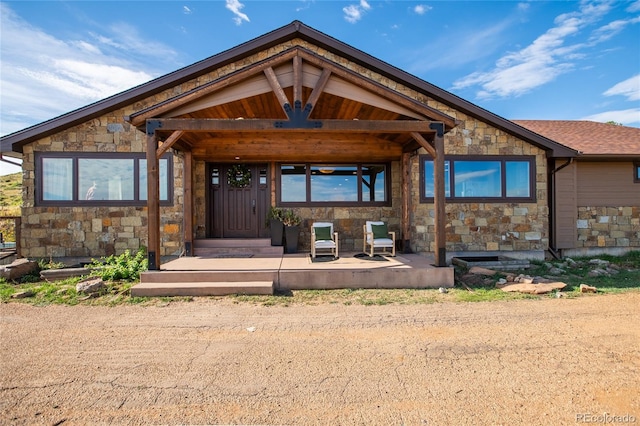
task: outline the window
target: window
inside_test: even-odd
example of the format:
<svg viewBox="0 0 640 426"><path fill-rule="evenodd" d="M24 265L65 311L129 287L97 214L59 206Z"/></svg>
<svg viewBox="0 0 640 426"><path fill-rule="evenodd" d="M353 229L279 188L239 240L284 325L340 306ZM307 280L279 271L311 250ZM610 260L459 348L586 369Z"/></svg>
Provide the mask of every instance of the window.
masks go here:
<svg viewBox="0 0 640 426"><path fill-rule="evenodd" d="M37 179L37 205L78 206L76 205L145 205L147 198L147 163L145 154L108 154L64 153L36 153ZM172 191L171 171L172 161L171 155L167 154L159 160L160 192L161 204L170 204Z"/></svg>
<svg viewBox="0 0 640 426"><path fill-rule="evenodd" d="M389 185L388 165L384 164L281 164L279 172L279 200L281 204L294 206L315 205L343 205L347 206L370 205L389 205L388 189Z"/></svg>
<svg viewBox="0 0 640 426"><path fill-rule="evenodd" d="M516 201L531 202L535 201L535 157L530 156L510 157L484 156L480 157L458 156L450 156L445 161L445 196L450 202L487 201ZM420 156L421 164L421 202L433 202L434 192L434 170L433 159L427 155Z"/></svg>
<svg viewBox="0 0 640 426"><path fill-rule="evenodd" d="M634 182L636 183L640 183L640 162L634 162Z"/></svg>

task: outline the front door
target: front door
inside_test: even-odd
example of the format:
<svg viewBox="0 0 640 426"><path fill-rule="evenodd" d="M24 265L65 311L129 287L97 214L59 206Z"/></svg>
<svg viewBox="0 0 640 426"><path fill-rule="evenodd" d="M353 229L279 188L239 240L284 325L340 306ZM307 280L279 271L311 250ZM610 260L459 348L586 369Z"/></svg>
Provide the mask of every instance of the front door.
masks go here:
<svg viewBox="0 0 640 426"><path fill-rule="evenodd" d="M266 215L269 207L270 195L268 183L267 165L241 164L210 164L208 168L209 183L208 224L207 236L214 238L257 238L268 236L265 224Z"/></svg>

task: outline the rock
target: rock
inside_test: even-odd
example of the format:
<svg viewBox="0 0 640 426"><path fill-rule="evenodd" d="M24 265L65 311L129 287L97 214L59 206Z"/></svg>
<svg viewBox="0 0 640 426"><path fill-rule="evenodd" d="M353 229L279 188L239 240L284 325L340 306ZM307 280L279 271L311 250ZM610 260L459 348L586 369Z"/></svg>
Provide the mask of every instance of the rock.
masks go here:
<svg viewBox="0 0 640 426"><path fill-rule="evenodd" d="M572 259L570 258L566 258L566 262L569 268L574 268L578 267L578 263Z"/></svg>
<svg viewBox="0 0 640 426"><path fill-rule="evenodd" d="M502 291L509 292L518 292L530 294L545 294L553 291L554 290L560 290L566 287L566 284L562 282L551 282L553 283L530 284L519 283L509 284L500 287Z"/></svg>
<svg viewBox="0 0 640 426"><path fill-rule="evenodd" d="M567 272L565 270L560 268L554 267L553 267L548 270L549 274L554 275L563 275Z"/></svg>
<svg viewBox="0 0 640 426"><path fill-rule="evenodd" d="M9 265L0 266L0 277L4 278L7 280L17 280L23 276L33 272L37 270L38 266L37 262L31 261L25 258L20 258L22 259L17 259Z"/></svg>
<svg viewBox="0 0 640 426"><path fill-rule="evenodd" d="M597 277L604 276L608 276L609 274L607 271L600 268L596 268L588 272L588 276L591 277Z"/></svg>
<svg viewBox="0 0 640 426"><path fill-rule="evenodd" d="M496 274L497 272L493 270L481 267L475 266L471 268L470 268L469 272L470 274L479 275L492 276Z"/></svg>
<svg viewBox="0 0 640 426"><path fill-rule="evenodd" d="M508 282L507 279L503 278L500 278L497 283L498 284L503 285L507 283Z"/></svg>
<svg viewBox="0 0 640 426"><path fill-rule="evenodd" d="M446 288L442 287L440 287L439 290L440 293L448 293L448 290Z"/></svg>
<svg viewBox="0 0 640 426"><path fill-rule="evenodd" d="M583 293L596 293L597 291L596 287L590 286L586 284L581 284L580 287L580 292Z"/></svg>
<svg viewBox="0 0 640 426"><path fill-rule="evenodd" d="M36 293L30 290L25 290L27 291L23 291L15 293L10 297L14 299L19 299L33 297L35 294Z"/></svg>
<svg viewBox="0 0 640 426"><path fill-rule="evenodd" d="M79 282L76 286L76 290L78 293L91 294L99 293L106 289L106 286L101 278L97 277L92 277Z"/></svg>
<svg viewBox="0 0 640 426"><path fill-rule="evenodd" d="M605 267L609 266L610 262L605 260L597 259L592 259L588 261L590 265L597 265L601 267Z"/></svg>
<svg viewBox="0 0 640 426"><path fill-rule="evenodd" d="M61 280L72 277L77 277L89 275L91 273L89 269L85 268L64 268L62 269L52 269L44 270L40 272L40 277L45 280L50 282L52 281Z"/></svg>

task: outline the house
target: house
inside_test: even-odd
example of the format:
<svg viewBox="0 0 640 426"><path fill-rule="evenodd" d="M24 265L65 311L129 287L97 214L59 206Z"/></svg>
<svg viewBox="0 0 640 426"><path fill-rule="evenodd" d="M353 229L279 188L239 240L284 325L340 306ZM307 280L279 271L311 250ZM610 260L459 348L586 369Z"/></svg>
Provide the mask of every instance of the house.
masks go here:
<svg viewBox="0 0 640 426"><path fill-rule="evenodd" d="M513 257L541 258L558 238L553 210L554 177L564 164L573 164L579 156L578 150L501 117L316 30L296 21L214 56L98 102L1 138L1 155L22 157L24 194L21 231L21 254L28 257L103 256L147 246L150 269L158 269L162 255L191 255L194 241L201 239L258 238L269 235L264 220L271 205L292 208L304 219L300 247L309 251L309 226L312 221L332 221L340 232L340 252L362 251L362 224L367 220L384 220L396 234L400 251L433 254L439 267L455 254L509 253Z"/></svg>
<svg viewBox="0 0 640 426"><path fill-rule="evenodd" d="M550 201L551 209L550 226L552 227L550 249L564 256L581 256L605 253L617 255L632 250L640 250L640 129L612 124L582 121L542 120L514 120L517 124L580 152L579 156L568 160L556 159L549 186L553 188Z"/></svg>

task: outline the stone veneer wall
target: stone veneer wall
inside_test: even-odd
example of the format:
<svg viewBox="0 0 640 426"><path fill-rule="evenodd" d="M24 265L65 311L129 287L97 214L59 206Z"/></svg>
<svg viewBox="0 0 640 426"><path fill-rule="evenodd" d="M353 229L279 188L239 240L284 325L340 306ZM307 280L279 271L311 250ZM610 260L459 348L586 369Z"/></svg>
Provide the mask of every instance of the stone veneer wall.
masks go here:
<svg viewBox="0 0 640 426"><path fill-rule="evenodd" d="M34 208L34 155L35 151L120 152L144 152L146 147L145 136L124 121L124 117L224 76L295 46L301 46L396 91L456 118L461 124L445 136L446 154L495 155L537 155L537 202L528 204L447 204L447 251L544 250L548 245L548 217L545 161L543 152L503 132L361 66L302 40L295 39L226 66L60 133L27 145L24 150L22 245L24 255L36 257L61 256L97 256L120 252L147 244L146 208ZM301 241L309 241L308 228L312 220L333 219L338 229L345 230L341 249L361 249L362 224L369 218L388 221L400 240L401 195L399 163L393 163L393 206L389 208L318 208L298 209L298 213L305 219ZM178 254L182 249L182 160L176 155L174 163L174 207L161 207L161 255ZM419 203L419 163L416 155L412 160L413 194L411 217L412 249L419 252L434 250L433 205ZM204 237L204 162L194 166L195 236Z"/></svg>
<svg viewBox="0 0 640 426"><path fill-rule="evenodd" d="M122 253L126 250L135 251L148 244L147 217L147 208L142 206L130 207L93 207L89 206L67 207L36 207L34 194L35 182L35 152L42 152L143 152L146 145L145 135L124 122L122 117L131 111L117 110L110 114L90 121L25 146L23 156L23 198L21 244L23 256L35 258L66 257L98 257ZM161 208L161 221L162 255L177 254L182 250L183 161L180 155L174 154L173 170L174 176L174 206Z"/></svg>
<svg viewBox="0 0 640 426"><path fill-rule="evenodd" d="M576 248L594 249L615 248L640 249L640 206L633 207L578 207L578 215L577 224L578 240L576 244Z"/></svg>

